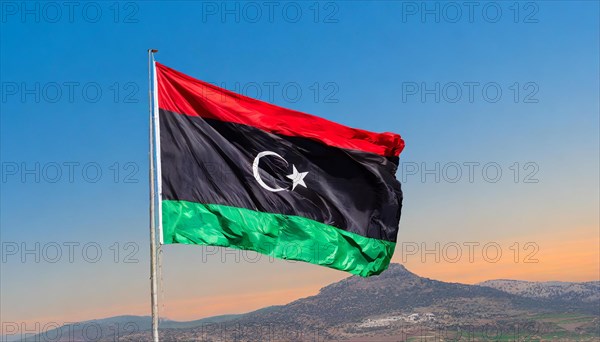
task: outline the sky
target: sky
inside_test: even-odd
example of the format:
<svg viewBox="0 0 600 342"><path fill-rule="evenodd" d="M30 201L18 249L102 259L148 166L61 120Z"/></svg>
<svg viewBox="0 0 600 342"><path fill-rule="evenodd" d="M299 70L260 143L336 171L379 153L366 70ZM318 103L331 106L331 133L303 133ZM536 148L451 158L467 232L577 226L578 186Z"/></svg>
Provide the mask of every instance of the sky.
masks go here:
<svg viewBox="0 0 600 342"><path fill-rule="evenodd" d="M149 315L148 140L148 79L147 48L159 49L155 60L189 75L259 99L362 129L400 133L406 142L397 175L405 194L395 259L419 275L446 281L472 283L501 278L541 281L600 281L599 194L599 7L597 2L259 2L0 2L1 145L0 238L1 242L0 321L33 324L72 322L124 314ZM169 245L161 248L160 317L187 321L218 314L245 312L315 294L321 287L349 276L345 273L305 263L269 259L258 254L210 247Z"/></svg>

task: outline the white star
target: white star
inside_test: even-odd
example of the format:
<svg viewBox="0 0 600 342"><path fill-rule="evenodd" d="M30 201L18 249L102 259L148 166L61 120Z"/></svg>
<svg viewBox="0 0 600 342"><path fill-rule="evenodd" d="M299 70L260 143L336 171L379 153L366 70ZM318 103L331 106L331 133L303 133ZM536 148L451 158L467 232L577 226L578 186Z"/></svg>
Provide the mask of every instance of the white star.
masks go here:
<svg viewBox="0 0 600 342"><path fill-rule="evenodd" d="M301 185L305 187L306 188L307 187L303 179L305 178L308 173L309 172L298 172L294 164L293 167L293 173L290 175L285 176L293 181L292 191L293 190L294 190L297 185Z"/></svg>

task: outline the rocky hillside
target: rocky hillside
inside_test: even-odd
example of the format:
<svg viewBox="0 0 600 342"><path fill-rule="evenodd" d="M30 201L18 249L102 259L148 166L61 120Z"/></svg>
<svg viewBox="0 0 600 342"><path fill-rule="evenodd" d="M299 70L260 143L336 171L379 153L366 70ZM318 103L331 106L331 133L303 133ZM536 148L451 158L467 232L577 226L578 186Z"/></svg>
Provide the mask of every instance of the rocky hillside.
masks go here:
<svg viewBox="0 0 600 342"><path fill-rule="evenodd" d="M542 310L546 308L545 304L535 300L514 295L487 287L443 282L417 276L398 264L392 264L389 269L378 276L367 278L353 276L323 288L317 295L295 301L266 313L253 314L242 317L241 321L301 322L310 325L332 325L360 322L367 318L399 313L432 312L440 316L451 316L455 321L466 317L491 318L504 315L510 311L526 311L530 309Z"/></svg>

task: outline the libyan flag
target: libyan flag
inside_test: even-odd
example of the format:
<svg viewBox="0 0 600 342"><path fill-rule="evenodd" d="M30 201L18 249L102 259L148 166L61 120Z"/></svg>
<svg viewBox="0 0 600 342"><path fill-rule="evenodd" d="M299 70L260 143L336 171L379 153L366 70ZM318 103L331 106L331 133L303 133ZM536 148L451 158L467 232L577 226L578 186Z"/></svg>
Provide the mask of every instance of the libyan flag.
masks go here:
<svg viewBox="0 0 600 342"><path fill-rule="evenodd" d="M254 251L278 258L302 261L325 266L363 276L378 274L386 269L394 252L402 203L401 187L395 176L404 142L399 135L391 133L376 133L344 126L321 118L246 97L193 78L156 62L156 85L160 138L160 153L162 229L161 238L163 244L190 244L219 246Z"/></svg>

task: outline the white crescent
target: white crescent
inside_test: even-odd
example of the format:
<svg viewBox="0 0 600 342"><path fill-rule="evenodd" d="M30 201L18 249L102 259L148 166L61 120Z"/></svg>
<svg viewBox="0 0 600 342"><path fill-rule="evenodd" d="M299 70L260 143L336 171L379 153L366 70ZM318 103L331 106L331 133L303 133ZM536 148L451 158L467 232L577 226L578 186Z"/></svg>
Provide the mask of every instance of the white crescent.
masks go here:
<svg viewBox="0 0 600 342"><path fill-rule="evenodd" d="M269 186L264 182L260 176L259 171L259 165L260 159L264 156L274 156L278 157L284 161L288 166L288 163L283 157L276 153L271 151L264 151L259 153L256 157L253 162L252 168L254 177L260 186L266 190L273 192L277 192L287 190L287 189L279 187L277 188L273 188Z"/></svg>

